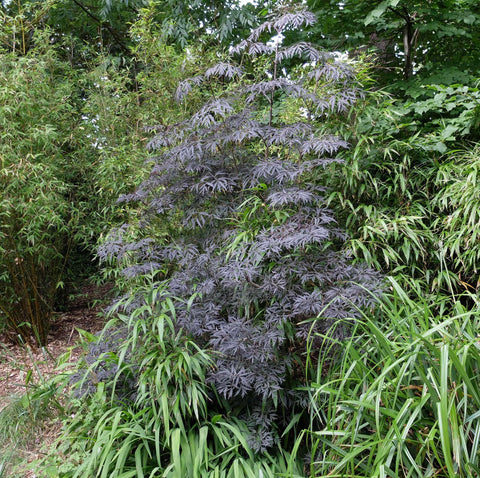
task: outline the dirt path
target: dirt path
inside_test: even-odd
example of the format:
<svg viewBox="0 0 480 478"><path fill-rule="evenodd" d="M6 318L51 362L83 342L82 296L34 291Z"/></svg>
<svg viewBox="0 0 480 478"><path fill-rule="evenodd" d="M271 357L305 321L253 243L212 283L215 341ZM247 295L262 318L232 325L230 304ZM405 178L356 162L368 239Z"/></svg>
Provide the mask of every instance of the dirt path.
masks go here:
<svg viewBox="0 0 480 478"><path fill-rule="evenodd" d="M101 301L108 302L111 286L96 287L90 285L82 288L81 293L68 307L68 311L58 315L53 322L49 336L49 343L46 349L33 350L29 348L11 344L4 337L0 336L0 411L16 397L23 395L31 384L37 384L54 374L57 359L71 349L69 362L76 363L83 350L76 346L80 336L78 329L82 329L94 334L102 329L104 321L99 314L102 309ZM25 461L29 462L38 458L39 451L42 445L53 442L59 431L59 423L48 423L40 436L36 438L35 442L18 451ZM27 478L35 476L26 472L22 477Z"/></svg>

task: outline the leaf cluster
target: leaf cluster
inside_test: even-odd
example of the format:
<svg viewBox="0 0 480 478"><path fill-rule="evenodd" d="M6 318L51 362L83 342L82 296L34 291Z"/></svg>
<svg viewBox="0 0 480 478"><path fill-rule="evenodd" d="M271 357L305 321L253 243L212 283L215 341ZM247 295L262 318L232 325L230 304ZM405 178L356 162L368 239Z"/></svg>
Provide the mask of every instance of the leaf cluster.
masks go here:
<svg viewBox="0 0 480 478"><path fill-rule="evenodd" d="M476 234L471 226L474 215L476 187L474 186L477 155L470 142L478 136L477 123L476 88L465 85L440 86L433 85L421 89L422 95L415 101L405 102L376 93L370 93L363 110L357 109L351 129L354 147L344 155L346 163L333 165L337 173L333 176L336 186L330 197L330 205L335 205L351 235L347 246L358 257L377 268L396 274L405 274L423 281L427 289L456 294L468 289L473 291L477 286L475 258L477 253L472 241ZM375 102L375 95L381 102Z"/></svg>
<svg viewBox="0 0 480 478"><path fill-rule="evenodd" d="M173 477L216 476L230 478L270 476L290 470L301 476L303 463L283 451L274 456L256 456L246 441L247 428L245 423L235 418L234 411L221 414L211 407L214 396L207 382L207 373L212 367L212 357L174 325L175 309L172 302L157 302L154 297L159 293L144 287L141 291L144 307L135 307L131 315L110 322L102 336L94 338L91 357L102 348L107 354L97 354L98 360L91 363L87 376L101 370L106 358L117 367L112 380L104 382L98 381L91 385L94 389L90 400L84 395L79 399L70 399L62 439L55 452L42 459L36 472L49 477L80 477L101 474L112 477L129 476L153 476L160 475ZM118 399L125 389L121 376L135 376L135 395ZM109 337L112 333L120 339L119 328L129 333L115 345ZM84 393L86 381L79 382L75 393ZM128 298L123 305L128 308L134 298Z"/></svg>

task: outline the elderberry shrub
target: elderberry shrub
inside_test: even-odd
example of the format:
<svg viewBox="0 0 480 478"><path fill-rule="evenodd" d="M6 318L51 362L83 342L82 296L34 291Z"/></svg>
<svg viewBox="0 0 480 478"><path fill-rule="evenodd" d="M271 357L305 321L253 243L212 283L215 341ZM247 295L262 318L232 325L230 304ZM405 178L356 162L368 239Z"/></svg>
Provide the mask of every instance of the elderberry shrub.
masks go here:
<svg viewBox="0 0 480 478"><path fill-rule="evenodd" d="M95 334L95 339L89 343L88 352L83 356L82 365L69 379L73 389L73 397L78 398L96 394L98 383L105 384L107 395L113 395L116 400L126 403L134 401L136 397L137 383L135 376L136 367L131 360L131 353L127 353L127 358L121 366L118 355L120 349L127 339L129 330L125 327L119 328L109 330L107 336L100 333Z"/></svg>
<svg viewBox="0 0 480 478"><path fill-rule="evenodd" d="M302 9L281 14L252 31L249 37L231 49L229 59L178 85L177 101L184 101L192 89L198 88L205 93L210 86L213 96L194 115L179 124L153 127L154 135L148 146L153 153L151 175L132 193L119 200L138 203L142 222L135 243L128 240L132 226L126 225L114 230L98 252L102 259L128 263L122 273L130 279L161 270L163 274L157 284L159 300L170 299L175 306L175 324L213 355L215 364L208 381L218 398L217 405L223 401L244 418L251 431L249 442L255 450L264 450L275 444L295 413L305 407L305 398L298 389L308 381L308 363L314 367L324 335L340 340L348 334L348 322L360 315L359 309L372 306L383 288L377 272L359 264L353 265L339 252L345 237L323 200L325 167L337 160L337 153L348 144L328 129L353 105L360 92L352 68L333 55L302 42L284 48L278 39L282 32L307 27L315 22L314 14ZM173 225L165 242L154 240L159 222ZM261 57L265 77L253 82L251 72Z"/></svg>

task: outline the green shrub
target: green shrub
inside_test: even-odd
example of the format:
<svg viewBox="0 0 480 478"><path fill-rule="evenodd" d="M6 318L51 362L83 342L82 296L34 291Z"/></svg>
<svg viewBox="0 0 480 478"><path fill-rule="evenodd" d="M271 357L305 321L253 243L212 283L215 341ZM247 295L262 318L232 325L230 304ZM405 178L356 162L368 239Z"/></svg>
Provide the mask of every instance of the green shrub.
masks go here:
<svg viewBox="0 0 480 478"><path fill-rule="evenodd" d="M47 30L35 33L35 40L23 57L20 52L0 53L0 127L2 136L0 154L0 327L7 330L11 338L24 343L46 345L51 320L61 297L66 296L81 278L94 273L91 266L97 241L104 230L127 216L126 207L114 204L120 193L128 192L139 180L146 155L144 125L160 115L174 114L168 84L180 69L183 57L166 46L153 53L154 45L150 35L149 50L138 48L135 66L139 70L134 73L127 63L119 64L109 57L97 53L94 66L86 65L83 71L59 59L57 47L51 45L51 32ZM147 40L148 33L140 20L136 32ZM62 45L68 50L73 45Z"/></svg>
<svg viewBox="0 0 480 478"><path fill-rule="evenodd" d="M477 283L475 228L478 188L475 180L477 153L469 141L478 139L478 116L480 95L478 88L465 86L418 85L400 97L390 97L379 91L367 93L365 105L357 105L352 111L349 139L354 147L344 153L345 162L326 172L333 186L329 204L336 209L350 236L346 246L356 258L392 275L403 274L424 281L427 290L459 294L467 289L473 291Z"/></svg>
<svg viewBox="0 0 480 478"><path fill-rule="evenodd" d="M434 204L441 213L434 224L434 228L438 235L438 240L441 247L446 267L454 271L462 288L470 292L478 291L480 284L478 273L478 267L480 256L479 226L480 222L480 148L476 145L470 149L455 151L450 154L447 159L438 169L436 181L439 189L434 199Z"/></svg>

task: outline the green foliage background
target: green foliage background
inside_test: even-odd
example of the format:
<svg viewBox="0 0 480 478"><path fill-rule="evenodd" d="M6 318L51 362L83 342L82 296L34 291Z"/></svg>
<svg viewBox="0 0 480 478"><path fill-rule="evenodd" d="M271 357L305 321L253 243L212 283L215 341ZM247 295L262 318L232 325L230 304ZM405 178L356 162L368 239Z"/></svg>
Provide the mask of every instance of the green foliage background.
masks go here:
<svg viewBox="0 0 480 478"><path fill-rule="evenodd" d="M164 303L160 309L136 311L121 320L130 324L132 333L123 347L108 357L124 372L140 374L140 391L136 409L114 401L105 383L98 383L96 396L85 405L70 397L64 407L64 432L59 443L37 467L38 476L96 476L98 469L115 470L113 476L406 476L473 476L479 473L480 416L478 378L479 201L479 5L475 0L424 2L409 0L343 1L312 0L308 3L321 20L305 37L334 50L348 51L365 89L365 97L352 108L344 132L352 146L343 156L344 162L325 169L322 180L330 185L329 203L350 235L345 247L355 261L364 261L392 278L380 305L355 324L351 338L341 343L324 342L327 353L304 388L311 421L293 443L259 456L247 447L243 426L233 410L221 416L211 414L204 377L210 361L208 350L201 350L171 326L175 311ZM25 343L46 345L48 330L62 299L61 288L74 287L79 276L103 274L121 290L148 290L148 284L121 280L117 263L99 272L90 268L98 240L127 217L133 222L139 212L114 201L120 194L132 191L147 173L145 143L150 134L144 127L163 121L165 125L181 120L189 112L174 103L171 95L179 79L194 75L219 54L230 39L240 36L249 22L262 19L267 10L213 2L192 3L185 18L179 18L180 2L81 2L66 0L39 2L0 2L0 326ZM37 391L45 408L45 397L57 401L69 378ZM248 234L258 225L246 211L241 233ZM123 359L127 349L135 349L139 370ZM8 436L8 413L0 411L3 435ZM159 238L177 224L157 224ZM20 402L15 411L36 420ZM206 14L219 30L213 31L205 22ZM288 32L285 42L299 38ZM151 466L153 456L163 469ZM406 52L405 33L412 42ZM148 323L141 319L146 312L152 318Z"/></svg>

